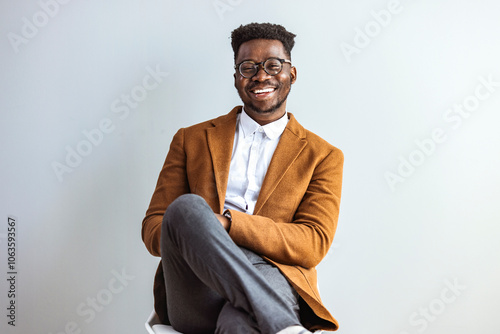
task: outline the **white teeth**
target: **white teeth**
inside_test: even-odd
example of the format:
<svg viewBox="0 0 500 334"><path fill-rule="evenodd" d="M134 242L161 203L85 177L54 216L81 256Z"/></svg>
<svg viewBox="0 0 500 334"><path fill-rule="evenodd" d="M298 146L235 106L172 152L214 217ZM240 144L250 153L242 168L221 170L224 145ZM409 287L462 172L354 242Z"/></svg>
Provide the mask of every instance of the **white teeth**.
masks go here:
<svg viewBox="0 0 500 334"><path fill-rule="evenodd" d="M274 91L274 88L268 88L266 89L255 90L254 92L255 94L266 93Z"/></svg>

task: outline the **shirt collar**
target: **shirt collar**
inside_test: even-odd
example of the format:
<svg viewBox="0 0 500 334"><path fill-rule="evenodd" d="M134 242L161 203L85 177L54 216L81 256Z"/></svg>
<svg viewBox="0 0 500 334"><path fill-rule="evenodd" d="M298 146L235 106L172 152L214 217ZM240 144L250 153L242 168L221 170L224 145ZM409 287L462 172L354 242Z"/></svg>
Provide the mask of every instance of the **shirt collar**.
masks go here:
<svg viewBox="0 0 500 334"><path fill-rule="evenodd" d="M267 137L271 139L275 139L281 136L285 129L288 122L288 117L286 113L279 119L263 126L260 125L247 114L243 108L243 110L240 117L239 124L242 130L244 137L251 135L257 131L262 128Z"/></svg>

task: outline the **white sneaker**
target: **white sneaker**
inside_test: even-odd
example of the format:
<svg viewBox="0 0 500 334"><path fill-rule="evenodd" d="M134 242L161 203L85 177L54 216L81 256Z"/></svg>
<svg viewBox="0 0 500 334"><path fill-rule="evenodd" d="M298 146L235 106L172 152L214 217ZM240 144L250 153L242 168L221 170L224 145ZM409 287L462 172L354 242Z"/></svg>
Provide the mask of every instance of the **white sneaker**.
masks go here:
<svg viewBox="0 0 500 334"><path fill-rule="evenodd" d="M294 325L296 326L290 326L278 332L277 334L311 334L313 333L309 331L303 327L298 325Z"/></svg>

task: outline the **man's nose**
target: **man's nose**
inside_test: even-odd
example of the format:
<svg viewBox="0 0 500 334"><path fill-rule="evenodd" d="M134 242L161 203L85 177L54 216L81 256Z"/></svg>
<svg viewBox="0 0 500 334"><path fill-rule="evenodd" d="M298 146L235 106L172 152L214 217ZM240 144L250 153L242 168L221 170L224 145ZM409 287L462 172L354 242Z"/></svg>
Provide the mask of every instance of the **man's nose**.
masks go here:
<svg viewBox="0 0 500 334"><path fill-rule="evenodd" d="M263 66L264 65L260 64L257 70L257 72L252 78L252 80L257 81L264 81L268 80L271 76L265 71Z"/></svg>

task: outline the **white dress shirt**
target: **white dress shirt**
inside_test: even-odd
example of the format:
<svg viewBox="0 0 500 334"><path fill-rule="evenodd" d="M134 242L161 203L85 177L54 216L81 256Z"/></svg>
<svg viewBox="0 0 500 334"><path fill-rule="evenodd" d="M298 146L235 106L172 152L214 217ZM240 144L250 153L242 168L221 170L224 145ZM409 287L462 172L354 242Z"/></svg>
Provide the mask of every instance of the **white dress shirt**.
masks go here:
<svg viewBox="0 0 500 334"><path fill-rule="evenodd" d="M287 114L275 121L262 126L255 121L243 110L238 116L229 173L228 184L226 192L224 209L233 209L253 215L254 210L261 187L272 157L277 146L280 138L288 122Z"/></svg>

